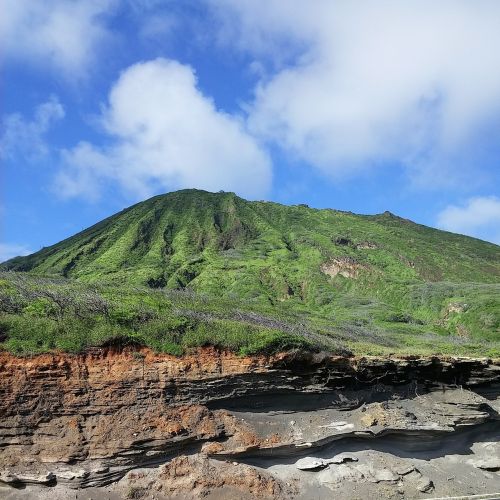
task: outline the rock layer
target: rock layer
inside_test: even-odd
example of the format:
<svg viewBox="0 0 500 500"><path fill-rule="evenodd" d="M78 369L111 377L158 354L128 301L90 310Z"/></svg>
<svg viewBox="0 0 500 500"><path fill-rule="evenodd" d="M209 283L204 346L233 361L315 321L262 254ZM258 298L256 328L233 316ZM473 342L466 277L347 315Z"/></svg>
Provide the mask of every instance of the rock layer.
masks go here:
<svg viewBox="0 0 500 500"><path fill-rule="evenodd" d="M299 455L341 439L376 438L387 433L403 435L408 447L456 430L498 420L497 410L490 402L500 380L500 363L489 360L418 358L346 358L307 353L285 353L273 356L240 357L213 349L202 349L180 358L156 354L146 349L107 349L94 350L81 355L47 354L26 358L19 358L5 352L0 353L0 482L14 486L26 484L65 484L75 488L101 486L117 480L134 468L162 464L191 465L194 471L207 466L218 479L207 483L212 490L219 482L229 488L243 488L246 483L230 475L223 481L219 478L217 462L207 462L200 458L169 462L180 454L243 461L248 457ZM296 488L257 472L252 483L256 495L287 495ZM171 491L165 481L172 475L171 465L157 479L165 491ZM355 466L342 465L347 473L359 474ZM283 416L284 411L294 412L296 421ZM178 478L179 488L184 488L182 478ZM473 389L484 394L471 393L467 389Z"/></svg>

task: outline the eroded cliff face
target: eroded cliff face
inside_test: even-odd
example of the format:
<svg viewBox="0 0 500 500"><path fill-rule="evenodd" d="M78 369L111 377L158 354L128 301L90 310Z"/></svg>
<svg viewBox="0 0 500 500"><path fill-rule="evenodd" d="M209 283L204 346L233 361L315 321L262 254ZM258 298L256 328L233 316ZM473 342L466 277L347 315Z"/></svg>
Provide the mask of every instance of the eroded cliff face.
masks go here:
<svg viewBox="0 0 500 500"><path fill-rule="evenodd" d="M146 349L105 348L79 355L49 354L22 359L4 352L0 353L0 483L14 487L32 484L72 488L103 487L109 483L128 481L127 488L136 488L138 494L186 498L234 492L254 498L288 498L306 495L312 475L300 482L288 469L273 473L271 459L293 464L312 451L324 453L335 443L399 438L405 450L434 449L451 434L482 428L497 432L500 362L488 360L417 358L386 359L333 357L324 354L286 353L273 356L240 357L213 349L201 349L182 357L158 355ZM367 464L348 465L336 464L336 480L328 479L329 488L345 479L354 484L363 478L375 485L385 482L365 478L389 477L392 485L402 483L405 475L393 470L393 475L366 469ZM412 482L424 489L425 477L417 469ZM320 467L323 475L332 467L327 463ZM10 495L22 495L21 491L8 490ZM340 469L348 479L337 478ZM144 466L156 472L143 473Z"/></svg>

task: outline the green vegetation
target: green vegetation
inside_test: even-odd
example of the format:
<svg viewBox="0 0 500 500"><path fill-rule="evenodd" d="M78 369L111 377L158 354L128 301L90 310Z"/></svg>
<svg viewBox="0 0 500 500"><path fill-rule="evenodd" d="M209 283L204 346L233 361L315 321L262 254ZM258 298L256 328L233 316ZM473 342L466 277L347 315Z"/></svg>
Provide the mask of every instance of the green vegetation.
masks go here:
<svg viewBox="0 0 500 500"><path fill-rule="evenodd" d="M299 318L290 313L281 315L274 311L273 317L253 311L242 303L229 299L216 299L186 291L149 289L144 287L117 288L109 284L96 286L65 279L41 278L18 273L0 273L0 341L7 350L20 355L45 352L57 349L76 353L91 347L111 345L146 345L158 352L180 355L186 348L211 345L245 354L279 351L296 348L326 348L342 354L348 352L336 346L335 339L322 339L313 328L309 331Z"/></svg>
<svg viewBox="0 0 500 500"><path fill-rule="evenodd" d="M27 257L16 258L1 265L0 286L0 344L19 355L59 349L74 352L111 343L135 343L177 355L194 346L214 345L244 354L295 348L326 349L341 353L385 354L394 353L500 356L500 246L426 227L387 213L371 216L263 202L248 202L231 193L215 194L187 189L141 202L66 240Z"/></svg>

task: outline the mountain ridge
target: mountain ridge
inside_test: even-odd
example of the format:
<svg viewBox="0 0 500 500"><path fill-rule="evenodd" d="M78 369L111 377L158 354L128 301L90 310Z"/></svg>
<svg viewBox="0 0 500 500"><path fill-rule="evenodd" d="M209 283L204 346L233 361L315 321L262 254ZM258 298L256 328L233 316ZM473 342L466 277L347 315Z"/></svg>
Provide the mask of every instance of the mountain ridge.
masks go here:
<svg viewBox="0 0 500 500"><path fill-rule="evenodd" d="M0 263L0 267L6 268L33 255L49 251L61 244L73 239L90 231L143 204L149 202L176 194L195 194L200 193L217 196L222 194L236 197L249 203L262 203L284 207L301 207L316 211L325 211L362 217L371 218L389 218L416 225L424 228L481 242L497 247L500 246L492 242L464 234L452 232L419 223L386 210L383 212L375 214L362 214L353 212L349 210L343 210L331 208L315 208L303 203L289 205L267 200L249 201L239 197L236 193L223 191L213 192L192 188L188 188L157 195L124 208L116 213L112 214L80 231L57 242L25 256L15 256Z"/></svg>
<svg viewBox="0 0 500 500"><path fill-rule="evenodd" d="M387 211L381 214L363 215L331 209L321 209L311 208L306 205L282 205L278 203L265 201L247 201L232 193L212 193L200 190L188 189L156 196L133 205L100 221L86 229L57 243L25 257L16 257L1 264L0 268L24 271L41 271L69 276L78 272L83 254L68 255L69 261L66 266L54 265L40 266L41 261L48 259L54 254L74 244L85 246L93 239L93 246L84 250L86 254L100 253L100 247L104 244L102 230L114 229L117 222L135 212L140 221L135 241L129 246L130 250L140 250L141 243L147 247L152 241L151 230L161 223L160 219L168 211L180 216L175 204L191 209L202 199L204 203L198 208L205 209L212 221L207 221L203 214L203 210L197 210L190 222L198 223L204 218L201 238L206 237L213 239L217 236L206 227L212 223L216 231L220 232L219 251L242 245L241 239L252 239L252 230L257 230L251 223L251 218L255 215L255 207L259 209L258 218L263 219L262 207L272 212L279 212L288 211L290 215L296 217L302 210L317 215L321 218L329 218L332 225L332 232L335 233L334 217L356 218L358 222L380 224L386 227L409 224L417 231L427 231L429 235L436 231L435 235L440 235L466 245L477 244L474 251L484 254L487 247L492 255L496 252L496 259L500 254L500 247L491 243L425 226L393 214ZM231 227L231 220L224 222L221 218L230 216L239 211ZM268 229L272 230L274 225L267 216ZM345 232L353 231L344 224L342 228ZM153 210L152 214L144 213L143 208L147 211ZM497 265L494 274L500 275ZM342 239L345 235L338 234L338 238ZM278 227L278 231L284 232L282 227ZM248 213L251 207L254 213ZM171 233L177 228L171 227ZM201 246L208 242L201 241Z"/></svg>

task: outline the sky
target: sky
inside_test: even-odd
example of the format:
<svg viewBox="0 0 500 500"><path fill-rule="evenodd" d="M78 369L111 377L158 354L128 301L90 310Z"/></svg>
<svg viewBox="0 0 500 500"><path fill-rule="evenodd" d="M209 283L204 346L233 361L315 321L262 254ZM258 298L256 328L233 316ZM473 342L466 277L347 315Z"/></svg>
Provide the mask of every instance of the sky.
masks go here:
<svg viewBox="0 0 500 500"><path fill-rule="evenodd" d="M132 204L161 193L187 188L233 191L244 197L370 214L390 211L419 223L500 243L500 1L488 0L170 0L4 0L0 24L0 169L0 261L33 252L67 237Z"/></svg>

